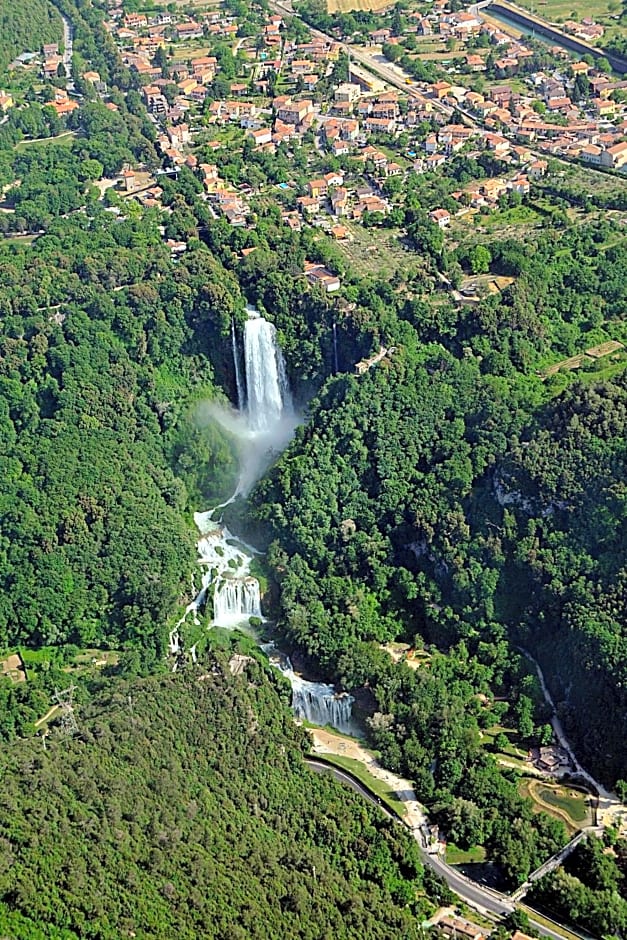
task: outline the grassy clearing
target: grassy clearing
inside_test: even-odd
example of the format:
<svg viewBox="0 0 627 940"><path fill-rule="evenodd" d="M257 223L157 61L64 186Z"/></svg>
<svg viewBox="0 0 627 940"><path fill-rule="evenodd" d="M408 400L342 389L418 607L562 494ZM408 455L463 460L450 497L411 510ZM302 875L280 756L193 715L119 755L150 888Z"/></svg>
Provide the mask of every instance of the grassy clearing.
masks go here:
<svg viewBox="0 0 627 940"><path fill-rule="evenodd" d="M627 187L627 178L619 175L607 173L600 170L578 164L571 164L559 161L559 170L546 179L537 182L538 189L546 188L550 191L555 183L567 181L572 190L587 194L607 194L614 195L619 192L623 192ZM623 216L624 212L618 215Z"/></svg>
<svg viewBox="0 0 627 940"><path fill-rule="evenodd" d="M395 797L395 791L383 782L371 774L360 761L352 758L325 753L323 756L318 754L312 755L317 759L322 758L323 762L331 763L341 769L347 770L378 797L392 811L401 816L405 816L406 808L403 802Z"/></svg>
<svg viewBox="0 0 627 940"><path fill-rule="evenodd" d="M205 39L180 42L174 45L174 53L172 59L172 63L177 63L186 62L191 59L202 56L211 55L211 47Z"/></svg>
<svg viewBox="0 0 627 940"><path fill-rule="evenodd" d="M416 254L410 251L405 251L398 237L398 232L386 229L364 229L361 225L342 219L341 223L347 227L353 237L351 242L338 242L337 246L349 261L350 270L361 276L373 276L390 277L399 270L405 274L417 269L419 265Z"/></svg>
<svg viewBox="0 0 627 940"><path fill-rule="evenodd" d="M15 145L15 150L19 152L35 147L61 146L70 147L76 137L75 131L67 131L54 137L26 140L21 141Z"/></svg>
<svg viewBox="0 0 627 940"><path fill-rule="evenodd" d="M624 370L627 365L627 355L617 357L610 357L613 359L618 357L621 361L609 363L605 368L588 371L584 369L577 372L577 377L583 384L592 384L601 381L606 381L617 376Z"/></svg>
<svg viewBox="0 0 627 940"><path fill-rule="evenodd" d="M543 811L564 822L571 834L593 823L593 816L590 804L590 797L587 792L571 785L554 784L540 779L528 777L519 781L519 791L522 796L530 798L533 802L535 811Z"/></svg>
<svg viewBox="0 0 627 940"><path fill-rule="evenodd" d="M536 909L528 907L522 903L518 905L520 910L526 913L536 922L550 929L555 933L557 933L567 940L581 940L581 935L572 933L568 928L540 914Z"/></svg>
<svg viewBox="0 0 627 940"><path fill-rule="evenodd" d="M508 740L508 744L498 751L497 754L508 759L512 758L521 761L525 761L527 756L527 750L518 746L518 734L512 729L497 725L490 727L482 732L482 743L493 751L495 750L495 740L500 735L504 735Z"/></svg>
<svg viewBox="0 0 627 940"><path fill-rule="evenodd" d="M580 22L585 18L590 18L597 22L612 23L612 15L619 11L620 7L616 0L518 0L521 6L529 10L537 16L552 22L559 23L573 19Z"/></svg>
<svg viewBox="0 0 627 940"><path fill-rule="evenodd" d="M120 658L120 652L112 650L87 649L83 650L74 657L72 662L63 668L64 672L76 674L85 674L104 667L117 665Z"/></svg>
<svg viewBox="0 0 627 940"><path fill-rule="evenodd" d="M4 243L17 246L29 246L40 236L36 234L17 236L9 236L4 238Z"/></svg>
<svg viewBox="0 0 627 940"><path fill-rule="evenodd" d="M490 215L483 217L481 223L482 227L489 232L506 227L514 226L517 227L522 226L527 227L531 225L535 226L542 220L542 216L536 211L528 205L522 205L506 209L493 211Z"/></svg>
<svg viewBox="0 0 627 940"><path fill-rule="evenodd" d="M446 862L452 865L456 865L485 862L486 858L486 849L482 846L476 846L466 850L461 849L452 843L448 843L446 847Z"/></svg>
<svg viewBox="0 0 627 940"><path fill-rule="evenodd" d="M529 789L543 802L562 810L569 815L573 822L585 824L588 818L587 803L587 795L580 791L570 788L558 787L542 784L535 785L532 781Z"/></svg>

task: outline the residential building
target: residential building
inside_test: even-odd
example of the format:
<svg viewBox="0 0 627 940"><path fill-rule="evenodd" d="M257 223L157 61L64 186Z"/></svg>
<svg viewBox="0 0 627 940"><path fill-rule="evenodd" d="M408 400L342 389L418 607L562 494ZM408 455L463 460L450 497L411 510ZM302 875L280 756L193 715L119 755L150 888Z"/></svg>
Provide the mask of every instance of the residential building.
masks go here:
<svg viewBox="0 0 627 940"><path fill-rule="evenodd" d="M446 227L450 224L451 217L449 212L441 207L437 209L433 210L428 214L431 221L438 225L438 227L442 229Z"/></svg>

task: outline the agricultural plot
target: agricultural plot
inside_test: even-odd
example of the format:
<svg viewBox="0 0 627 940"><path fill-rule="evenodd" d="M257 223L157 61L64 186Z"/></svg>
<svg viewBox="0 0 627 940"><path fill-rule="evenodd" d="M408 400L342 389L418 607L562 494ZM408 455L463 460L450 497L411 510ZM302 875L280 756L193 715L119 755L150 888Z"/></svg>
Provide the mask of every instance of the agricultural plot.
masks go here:
<svg viewBox="0 0 627 940"><path fill-rule="evenodd" d="M342 220L342 224L349 230L352 239L337 242L337 246L350 262L350 269L362 276L376 276L389 277L399 270L405 274L420 267L416 253L406 250L398 237L398 232L386 229L364 229L361 225Z"/></svg>
<svg viewBox="0 0 627 940"><path fill-rule="evenodd" d="M539 17L555 23L559 23L569 20L580 22L585 18L589 18L597 22L611 22L613 17L620 9L620 4L615 0L517 0L521 6L527 9Z"/></svg>

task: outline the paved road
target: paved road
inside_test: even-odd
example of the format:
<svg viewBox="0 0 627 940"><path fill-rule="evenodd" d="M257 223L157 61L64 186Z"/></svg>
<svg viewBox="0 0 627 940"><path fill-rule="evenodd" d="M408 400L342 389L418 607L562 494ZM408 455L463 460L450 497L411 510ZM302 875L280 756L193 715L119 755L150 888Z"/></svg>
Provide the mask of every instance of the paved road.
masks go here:
<svg viewBox="0 0 627 940"><path fill-rule="evenodd" d="M419 846L423 863L427 865L445 880L451 890L470 906L498 919L512 912L516 907L509 897L478 884L467 878L456 869L448 865L438 856L425 851L419 832L413 829L413 834ZM319 759L306 756L305 761L314 771L330 773L338 780L348 785L381 811L388 818L400 822L404 821L392 812L370 791L349 773ZM564 940L565 934L560 932L558 923L555 930L545 924L535 920L533 909L526 908L531 924L541 936L554 940Z"/></svg>
<svg viewBox="0 0 627 940"><path fill-rule="evenodd" d="M414 837L419 845L423 861L445 880L451 889L474 906L500 916L511 912L515 907L495 892L476 884L443 862L438 856L430 854L423 849L419 832L413 829ZM359 781L349 773L316 758L305 757L306 764L318 772L326 772L331 774L337 779L347 784L383 813L388 818L398 822L401 818L392 812Z"/></svg>
<svg viewBox="0 0 627 940"><path fill-rule="evenodd" d="M61 14L63 22L64 36L64 46L63 61L65 68L68 81L68 88L71 89L74 85L72 75L73 41L73 27L71 23L65 15Z"/></svg>
<svg viewBox="0 0 627 940"><path fill-rule="evenodd" d="M384 60L363 50L350 45L350 54L352 59L367 67L369 71L375 74L389 84L401 90L409 96L422 102L427 101L436 109L449 116L453 114L453 109L436 100L428 99L419 91L406 81L412 78L400 68ZM299 16L288 3L283 3L276 0L270 0L269 5L276 12L282 15ZM338 43L337 39L331 35L309 26L311 34L328 42ZM342 50L348 53L349 46L344 43L340 43Z"/></svg>
<svg viewBox="0 0 627 940"><path fill-rule="evenodd" d="M72 72L73 44L74 28L72 23L58 7L56 8L63 22L63 41L64 49L62 59L66 73L67 83L67 90L72 91L75 89Z"/></svg>

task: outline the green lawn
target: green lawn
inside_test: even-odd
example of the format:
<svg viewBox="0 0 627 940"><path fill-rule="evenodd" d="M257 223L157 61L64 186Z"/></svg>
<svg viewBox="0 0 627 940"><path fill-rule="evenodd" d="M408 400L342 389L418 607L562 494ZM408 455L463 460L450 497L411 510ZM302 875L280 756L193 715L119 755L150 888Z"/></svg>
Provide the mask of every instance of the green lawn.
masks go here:
<svg viewBox="0 0 627 940"><path fill-rule="evenodd" d="M608 363L602 368L588 370L584 368L577 371L577 377L583 384L591 384L601 380L606 381L618 375L624 370L627 365L627 355L623 354L616 357L620 360L615 362L616 358L615 356L608 357Z"/></svg>
<svg viewBox="0 0 627 940"><path fill-rule="evenodd" d="M543 915L536 910L525 906L524 904L520 904L519 909L527 914L537 922L557 933L567 940L581 940L581 934L575 934L562 924L556 924L556 922Z"/></svg>
<svg viewBox="0 0 627 940"><path fill-rule="evenodd" d="M21 141L15 145L15 149L20 152L32 147L64 146L67 147L71 146L76 136L75 131L67 131L57 136L53 137Z"/></svg>
<svg viewBox="0 0 627 940"><path fill-rule="evenodd" d="M17 236L5 236L4 240L6 244L12 244L18 246L26 246L32 244L39 236L35 234L31 235Z"/></svg>
<svg viewBox="0 0 627 940"><path fill-rule="evenodd" d="M484 862L486 859L486 849L482 846L475 846L467 850L463 850L459 848L452 843L448 843L446 849L446 861L448 864L455 865Z"/></svg>
<svg viewBox="0 0 627 940"><path fill-rule="evenodd" d="M497 209L486 216L482 217L476 217L477 222L488 231L492 231L506 227L513 226L526 226L535 225L542 220L542 216L528 205L522 205L506 209Z"/></svg>
<svg viewBox="0 0 627 940"><path fill-rule="evenodd" d="M584 823L588 820L587 801L587 795L581 791L576 790L571 787L562 787L556 788L541 785L534 789L534 791L542 801L563 810L575 823Z"/></svg>
<svg viewBox="0 0 627 940"><path fill-rule="evenodd" d="M612 23L611 14L620 12L621 6L616 0L518 0L521 6L529 10L539 17L549 21L558 23L573 19L580 22L584 18L589 17L597 22Z"/></svg>
<svg viewBox="0 0 627 940"><path fill-rule="evenodd" d="M504 727L499 725L495 725L490 728L482 731L482 743L494 752L494 744L495 740L499 734L504 734L508 739L508 745L498 752L497 756L500 755L508 759L512 758L519 761L525 761L527 756L527 750L518 746L518 735L513 729Z"/></svg>
<svg viewBox="0 0 627 940"><path fill-rule="evenodd" d="M393 812L404 817L406 812L405 804L394 796L394 791L386 784L372 775L362 763L356 759L326 753L322 755L312 754L311 756L316 759L322 758L323 762L330 763L349 772L381 799L384 804Z"/></svg>
<svg viewBox="0 0 627 940"><path fill-rule="evenodd" d="M555 784L533 777L526 777L519 781L518 788L522 796L528 797L533 801L536 811L543 811L552 815L564 822L569 830L573 832L593 823L593 816L590 804L590 797L587 792L569 784Z"/></svg>

